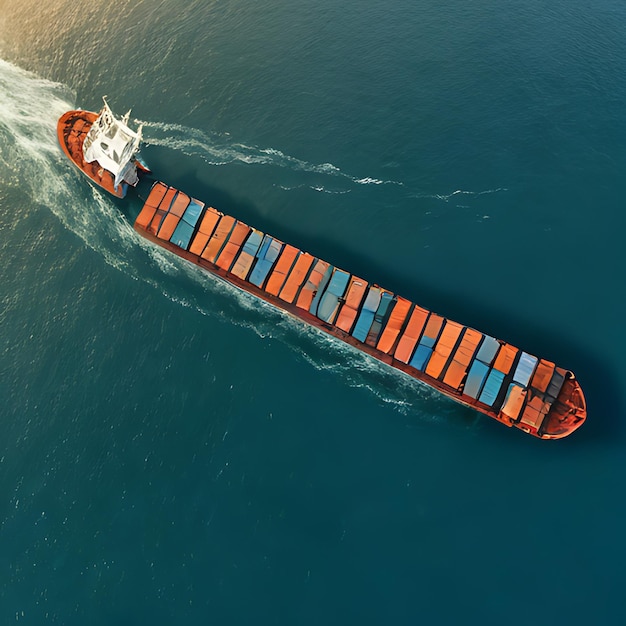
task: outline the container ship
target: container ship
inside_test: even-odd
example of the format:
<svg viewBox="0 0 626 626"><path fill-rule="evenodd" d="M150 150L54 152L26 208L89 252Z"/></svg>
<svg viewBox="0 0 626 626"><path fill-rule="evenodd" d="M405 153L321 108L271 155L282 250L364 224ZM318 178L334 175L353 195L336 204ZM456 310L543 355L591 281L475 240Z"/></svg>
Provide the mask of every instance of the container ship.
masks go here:
<svg viewBox="0 0 626 626"><path fill-rule="evenodd" d="M508 343L447 318L248 225L163 182L155 180L133 226L140 235L232 285L329 334L459 402L498 421L542 439L557 439L569 435L585 421L587 412L584 395L574 373ZM128 128L128 114L120 120L113 115L106 102L99 114L78 110L65 113L58 122L58 137L64 153L93 182L119 198L149 170L138 155L141 133Z"/></svg>

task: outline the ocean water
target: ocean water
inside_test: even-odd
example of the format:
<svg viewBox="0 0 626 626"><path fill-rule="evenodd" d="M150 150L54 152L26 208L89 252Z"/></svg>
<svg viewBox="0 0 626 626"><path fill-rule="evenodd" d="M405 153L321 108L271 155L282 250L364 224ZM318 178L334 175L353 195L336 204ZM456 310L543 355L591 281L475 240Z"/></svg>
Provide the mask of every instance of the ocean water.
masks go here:
<svg viewBox="0 0 626 626"><path fill-rule="evenodd" d="M431 0L280 2L81 2L0 1L0 624L387 624L576 625L625 623L626 506L621 497L626 477L624 179L626 168L626 4L617 0L539 2ZM104 94L116 111L144 124L144 156L159 178L249 223L453 319L483 330L575 371L586 393L590 417L582 428L564 441L542 442L474 413L218 282L136 236L129 221L138 203L116 201L90 186L67 162L56 144L56 119L70 108L98 109Z"/></svg>

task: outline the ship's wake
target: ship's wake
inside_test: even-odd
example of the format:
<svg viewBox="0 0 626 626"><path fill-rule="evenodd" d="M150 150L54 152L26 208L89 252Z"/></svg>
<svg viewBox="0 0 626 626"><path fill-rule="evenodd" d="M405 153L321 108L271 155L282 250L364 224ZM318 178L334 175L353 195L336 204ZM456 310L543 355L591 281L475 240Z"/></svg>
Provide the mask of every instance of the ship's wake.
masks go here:
<svg viewBox="0 0 626 626"><path fill-rule="evenodd" d="M178 305L192 308L206 317L241 326L265 339L276 340L291 347L298 357L318 370L336 372L353 387L367 390L380 404L391 405L402 415L418 415L428 419L445 414L452 403L429 388L382 364L348 345L335 340L320 331L202 271L193 265L155 246L135 233L112 199L81 179L82 175L68 163L57 142L56 122L64 112L75 107L75 94L66 86L42 79L0 59L0 185L17 188L28 196L26 203L34 210L41 206L49 209L63 225L109 264L132 278L149 284ZM193 144L207 161L218 164L228 159L244 163L269 163L283 167L347 179L351 178L330 164L312 165L276 151L251 148L238 144L225 142L211 146L206 134L193 132L183 141L180 137L189 131L172 125L147 123L146 135L156 134L154 141L188 152ZM353 179L353 184L386 184L372 179Z"/></svg>
<svg viewBox="0 0 626 626"><path fill-rule="evenodd" d="M312 163L287 154L275 148L254 146L239 142L226 133L213 133L181 125L137 120L145 126L147 145L162 146L182 153L190 157L199 158L212 166L221 166L240 163L241 164L271 167L277 169L273 178L276 186L286 191L305 188L318 192L342 194L364 185L384 185L405 186L402 182L366 176L355 176L345 172L332 163ZM298 173L297 182L290 181L294 173Z"/></svg>

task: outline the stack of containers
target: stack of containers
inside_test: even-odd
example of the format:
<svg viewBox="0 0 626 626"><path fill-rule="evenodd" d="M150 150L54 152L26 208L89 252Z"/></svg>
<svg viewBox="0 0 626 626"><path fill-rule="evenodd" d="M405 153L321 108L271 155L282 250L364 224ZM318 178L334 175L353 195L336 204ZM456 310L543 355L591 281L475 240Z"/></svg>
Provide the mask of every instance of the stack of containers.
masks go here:
<svg viewBox="0 0 626 626"><path fill-rule="evenodd" d="M366 343L371 346L375 347L387 317L391 312L395 303L392 292L382 291L380 302L374 315L374 319L366 337Z"/></svg>
<svg viewBox="0 0 626 626"><path fill-rule="evenodd" d="M245 280L253 264L262 241L264 235L260 231L253 229L247 240L244 244L239 255L236 260L231 270L232 274L243 280Z"/></svg>
<svg viewBox="0 0 626 626"><path fill-rule="evenodd" d="M263 284L266 278L278 256L283 246L282 242L267 235L266 234L256 255L257 260L248 281L260 288Z"/></svg>
<svg viewBox="0 0 626 626"><path fill-rule="evenodd" d="M362 342L365 342L369 331L373 323L375 314L381 301L381 289L375 286L371 286L365 299L361 313L358 318L357 322L353 331L352 336Z"/></svg>
<svg viewBox="0 0 626 626"><path fill-rule="evenodd" d="M360 278L352 276L347 290L344 303L340 310L337 318L335 322L335 326L348 333L350 333L357 315L360 305L363 300L368 284Z"/></svg>
<svg viewBox="0 0 626 626"><path fill-rule="evenodd" d="M463 393L473 399L477 399L482 389L490 367L500 346L499 342L491 336L485 336L468 374Z"/></svg>
<svg viewBox="0 0 626 626"><path fill-rule="evenodd" d="M428 319L424 332L410 361L410 365L421 371L425 368L431 356L434 347L444 322L444 318L436 314L431 313Z"/></svg>
<svg viewBox="0 0 626 626"><path fill-rule="evenodd" d="M345 293L350 277L348 273L342 270L335 268L331 278L319 302L317 313L317 317L325 322L332 323L336 316L339 306L339 301Z"/></svg>
<svg viewBox="0 0 626 626"><path fill-rule="evenodd" d="M488 375L483 388L479 397L479 401L489 406L493 406L499 394L503 384L505 377L510 371L517 355L518 349L508 344L503 344L498 352L494 365Z"/></svg>
<svg viewBox="0 0 626 626"><path fill-rule="evenodd" d="M384 329L378 341L377 349L389 354L393 348L412 307L411 302L397 295L394 300L394 304Z"/></svg>

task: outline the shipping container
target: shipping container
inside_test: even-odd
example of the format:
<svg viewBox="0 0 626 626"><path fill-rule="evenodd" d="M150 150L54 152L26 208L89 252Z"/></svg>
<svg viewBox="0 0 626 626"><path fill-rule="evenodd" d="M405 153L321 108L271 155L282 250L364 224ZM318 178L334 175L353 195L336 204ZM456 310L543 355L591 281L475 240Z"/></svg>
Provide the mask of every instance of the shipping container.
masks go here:
<svg viewBox="0 0 626 626"><path fill-rule="evenodd" d="M183 219L178 224L175 229L170 241L179 247L186 250L188 246L194 231L194 227L188 223Z"/></svg>
<svg viewBox="0 0 626 626"><path fill-rule="evenodd" d="M415 347L422 333L423 329L430 312L416 305L415 306L408 323L399 341L394 353L395 358L404 363L408 363Z"/></svg>
<svg viewBox="0 0 626 626"><path fill-rule="evenodd" d="M525 388L516 383L510 383L504 403L502 407L501 412L512 420L517 420L522 410L527 392Z"/></svg>
<svg viewBox="0 0 626 626"><path fill-rule="evenodd" d="M304 252L299 255L284 284L278 296L286 302L293 303L301 287L305 281L316 259L310 254Z"/></svg>
<svg viewBox="0 0 626 626"><path fill-rule="evenodd" d="M378 340L377 348L382 351L389 354L394 348L396 341L406 321L412 306L411 302L399 296L395 296L395 305L392 310L385 326Z"/></svg>
<svg viewBox="0 0 626 626"><path fill-rule="evenodd" d="M314 297L317 293L318 287L326 274L327 271L330 266L327 262L317 259L307 280L297 297L296 304L298 307L304 310L310 310Z"/></svg>
<svg viewBox="0 0 626 626"><path fill-rule="evenodd" d="M381 289L376 286L371 286L364 301L361 311L351 335L360 341L364 342L374 320L374 316L381 300Z"/></svg>
<svg viewBox="0 0 626 626"><path fill-rule="evenodd" d="M316 288L309 310L310 313L317 316L318 307L322 297L329 282L333 272L335 268L331 265L329 265L320 280Z"/></svg>
<svg viewBox="0 0 626 626"><path fill-rule="evenodd" d="M442 373L459 338L464 327L458 323L447 320L434 347L433 354L429 361L427 368L423 371L434 378L438 378Z"/></svg>
<svg viewBox="0 0 626 626"><path fill-rule="evenodd" d="M334 323L336 327L341 329L347 333L350 333L354 324L359 309L365 297L368 287L368 283L359 278L352 276L346 292L345 300L339 311L336 321Z"/></svg>
<svg viewBox="0 0 626 626"><path fill-rule="evenodd" d="M475 358L487 365L491 365L492 362L500 347L500 343L491 336L485 335L482 343Z"/></svg>
<svg viewBox="0 0 626 626"><path fill-rule="evenodd" d="M522 352L513 376L513 381L518 383L523 387L527 386L534 372L538 359L535 357L525 352Z"/></svg>
<svg viewBox="0 0 626 626"><path fill-rule="evenodd" d="M383 326L392 310L395 302L393 299L394 295L390 292L382 290L381 295L381 299L377 309L374 315L374 320L368 332L365 343L375 348L382 330Z"/></svg>
<svg viewBox="0 0 626 626"><path fill-rule="evenodd" d="M222 250L217 257L215 262L218 267L228 271L232 267L235 258L238 254L244 242L251 231L250 227L242 222L237 221L234 227L226 241Z"/></svg>
<svg viewBox="0 0 626 626"><path fill-rule="evenodd" d="M203 208L204 208L204 204L201 202L192 198L183 215L182 219L193 228L195 228Z"/></svg>
<svg viewBox="0 0 626 626"><path fill-rule="evenodd" d="M433 348L425 344L420 342L417 347L411 359L409 364L416 369L417 369L423 372L433 352Z"/></svg>
<svg viewBox="0 0 626 626"><path fill-rule="evenodd" d="M245 242L236 258L232 268L231 273L239 278L245 280L252 266L262 241L263 237L263 233L253 229Z"/></svg>
<svg viewBox="0 0 626 626"><path fill-rule="evenodd" d="M467 328L457 349L452 354L452 360L443 378L443 382L455 389L459 389L464 379L469 366L477 350L480 343L483 338L483 334L471 328Z"/></svg>
<svg viewBox="0 0 626 626"><path fill-rule="evenodd" d="M181 219L181 217L171 212L169 212L164 218L158 231L157 235L161 240L169 241L176 227Z"/></svg>
<svg viewBox="0 0 626 626"><path fill-rule="evenodd" d="M171 204L168 212L181 218L184 213L186 209L191 201L191 198L186 194L182 192L178 191L173 200Z"/></svg>
<svg viewBox="0 0 626 626"><path fill-rule="evenodd" d="M477 399L481 392L486 378L489 372L490 367L481 361L481 360L475 359L468 373L466 382L463 390L463 394L469 396L470 398Z"/></svg>
<svg viewBox="0 0 626 626"><path fill-rule="evenodd" d="M257 260L253 268L249 278L249 282L261 288L278 257L283 246L283 242L266 235L257 254Z"/></svg>
<svg viewBox="0 0 626 626"><path fill-rule="evenodd" d="M549 362L542 359L539 363L531 380L531 386L538 391L542 393L546 391L551 380L555 367L554 363Z"/></svg>
<svg viewBox="0 0 626 626"><path fill-rule="evenodd" d="M503 344L497 354L494 364L494 368L498 370L504 374L508 374L511 370L519 351L517 348L509 344Z"/></svg>
<svg viewBox="0 0 626 626"><path fill-rule="evenodd" d="M207 207L204 212L200 221L200 225L189 247L189 251L198 256L200 256L213 233L216 226L219 221L222 214L212 207Z"/></svg>
<svg viewBox="0 0 626 626"><path fill-rule="evenodd" d="M497 369L494 368L490 371L479 398L479 401L489 406L493 406L493 405L497 398L504 380L505 374Z"/></svg>
<svg viewBox="0 0 626 626"><path fill-rule="evenodd" d="M265 291L273 295L277 296L286 280L287 276L291 270L295 262L297 257L300 253L300 250L291 245L287 244L283 248L280 256L274 265L271 273L270 273L265 286Z"/></svg>
<svg viewBox="0 0 626 626"><path fill-rule="evenodd" d="M339 306L339 300L344 294L351 276L346 272L336 268L332 275L328 285L318 305L317 317L324 321L332 324L336 316Z"/></svg>
<svg viewBox="0 0 626 626"><path fill-rule="evenodd" d="M200 257L212 263L213 263L223 247L225 242L235 225L236 221L233 217L226 215L221 217L221 218Z"/></svg>

